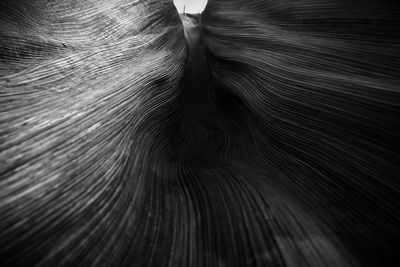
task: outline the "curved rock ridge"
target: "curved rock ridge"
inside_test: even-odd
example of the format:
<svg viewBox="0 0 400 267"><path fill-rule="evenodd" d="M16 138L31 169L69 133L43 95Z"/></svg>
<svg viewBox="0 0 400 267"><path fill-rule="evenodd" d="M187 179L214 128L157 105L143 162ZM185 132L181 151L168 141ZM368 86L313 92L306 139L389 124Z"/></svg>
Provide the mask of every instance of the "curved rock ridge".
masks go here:
<svg viewBox="0 0 400 267"><path fill-rule="evenodd" d="M261 166L260 170L271 168L278 170L279 174L272 178L266 174L264 179L272 180L287 189L297 202L309 208L319 220L319 226L327 226L351 255L363 266L390 266L395 260L400 249L399 178L399 151L400 72L399 57L400 53L399 18L399 8L389 2L341 1L319 1L311 0L289 1L260 0L234 1L214 0L209 3L201 19L203 26L203 37L215 84L241 99L241 105L249 109L252 117L259 122L256 132L252 126L253 138L264 141L257 146L259 153L253 160ZM290 238L287 248L301 254L307 265L324 266L314 260L332 256L331 251L319 245L307 228L302 227L299 235L305 239ZM313 247L314 254L302 252L304 239ZM286 262L289 266L303 266L298 263ZM345 266L337 260L338 266Z"/></svg>
<svg viewBox="0 0 400 267"><path fill-rule="evenodd" d="M173 219L167 207L159 207L160 203L174 207L174 203L160 202L166 193L159 191L166 165L168 133L172 127L176 99L180 89L178 85L183 78L187 49L181 22L172 1L43 1L1 2L0 25L1 62L0 67L0 164L1 168L0 193L0 242L2 266L102 266L144 266L148 264L160 266L169 259L175 241L171 238L152 244L163 232L172 233L172 221L160 222L161 216Z"/></svg>
<svg viewBox="0 0 400 267"><path fill-rule="evenodd" d="M399 160L400 66L399 9L389 2L300 0L296 1L254 0L210 0L202 16L178 14L172 0L117 0L47 1L7 0L0 3L0 266L346 266L391 266L400 251L400 164Z"/></svg>

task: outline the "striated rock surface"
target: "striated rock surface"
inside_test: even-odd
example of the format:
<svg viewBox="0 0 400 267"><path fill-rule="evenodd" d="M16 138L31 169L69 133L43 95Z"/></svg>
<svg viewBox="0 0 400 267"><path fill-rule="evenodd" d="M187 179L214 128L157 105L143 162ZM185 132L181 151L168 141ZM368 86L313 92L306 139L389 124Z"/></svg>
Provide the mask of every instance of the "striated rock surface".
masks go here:
<svg viewBox="0 0 400 267"><path fill-rule="evenodd" d="M399 58L400 52L399 31L399 9L389 2L341 1L318 1L312 0L290 1L259 0L239 1L215 1L209 3L202 17L204 42L210 59L214 81L220 87L241 99L241 105L249 109L253 118L258 122L257 130L252 127L253 138L260 141L254 162L259 162L260 170L272 168L280 172L272 178L265 172L264 179L283 186L294 196L320 220L317 224L327 226L353 256L364 266L388 266L394 262L400 247L399 208L399 130L400 99ZM333 251L318 244L323 238L314 239L308 228L301 226L296 234L278 238L287 241L287 247L281 249L302 255L303 259L285 263L291 266L301 266L300 261L305 260L304 265L324 266L314 261L318 258L328 263ZM308 250L302 251L306 241ZM298 220L298 216L294 214L293 220ZM281 227L288 226L284 220ZM345 265L335 260L340 267ZM252 206L253 214L257 206ZM285 260L294 257L284 256Z"/></svg>
<svg viewBox="0 0 400 267"><path fill-rule="evenodd" d="M187 49L181 21L172 1L33 1L1 2L0 23L1 64L0 91L0 160L1 167L0 236L1 262L10 266L71 266L144 266L148 264L161 267L183 244L174 240L174 212L176 203L167 201L169 187L163 186L169 176L167 165L169 132L172 128L180 80L183 78Z"/></svg>
<svg viewBox="0 0 400 267"><path fill-rule="evenodd" d="M179 15L171 0L47 1L0 1L0 266L391 266L400 251L400 164L399 160L400 70L399 11L390 2L334 1L306 0L293 1L233 0L210 0L201 17Z"/></svg>

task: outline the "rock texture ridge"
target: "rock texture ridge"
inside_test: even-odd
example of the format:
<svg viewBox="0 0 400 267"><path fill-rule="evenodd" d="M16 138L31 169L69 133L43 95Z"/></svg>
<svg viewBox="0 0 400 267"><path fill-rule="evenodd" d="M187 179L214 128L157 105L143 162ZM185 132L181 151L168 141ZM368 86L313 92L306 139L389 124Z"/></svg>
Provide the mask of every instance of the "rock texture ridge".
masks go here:
<svg viewBox="0 0 400 267"><path fill-rule="evenodd" d="M301 0L210 0L202 16L179 15L171 0L68 0L0 1L0 266L314 266L392 266L400 252L400 145L400 62L399 9L389 2Z"/></svg>

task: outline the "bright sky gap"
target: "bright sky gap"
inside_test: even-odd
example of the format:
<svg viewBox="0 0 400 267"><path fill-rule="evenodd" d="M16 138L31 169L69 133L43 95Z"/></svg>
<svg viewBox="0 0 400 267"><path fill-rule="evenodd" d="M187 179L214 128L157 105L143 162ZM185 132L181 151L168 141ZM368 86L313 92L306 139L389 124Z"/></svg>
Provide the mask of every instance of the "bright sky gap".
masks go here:
<svg viewBox="0 0 400 267"><path fill-rule="evenodd" d="M203 11L207 3L207 0L174 0L174 3L179 13L183 13L183 9L185 5L185 12L193 14L200 13Z"/></svg>

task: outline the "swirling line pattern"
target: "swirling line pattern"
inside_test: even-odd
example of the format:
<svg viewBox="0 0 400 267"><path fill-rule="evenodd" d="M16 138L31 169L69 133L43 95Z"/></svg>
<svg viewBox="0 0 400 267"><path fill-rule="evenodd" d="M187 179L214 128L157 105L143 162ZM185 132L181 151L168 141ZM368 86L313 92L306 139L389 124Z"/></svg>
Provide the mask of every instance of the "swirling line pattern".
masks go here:
<svg viewBox="0 0 400 267"><path fill-rule="evenodd" d="M238 96L260 123L261 134L266 140L265 145L259 145L261 152L257 160L263 159L282 173L276 178L294 195L327 225L363 266L389 265L395 258L395 251L399 251L399 135L400 87L399 72L400 45L399 33L394 31L399 27L399 9L388 3L367 3L360 1L273 1L249 0L243 5L243 1L211 1L202 17L204 28L204 41L210 58L214 81L221 87ZM328 251L315 245L316 249L323 258Z"/></svg>
<svg viewBox="0 0 400 267"><path fill-rule="evenodd" d="M388 3L362 3L358 1L338 1L210 0L202 16L179 16L171 0L49 1L44 0L28 1L18 0L0 2L0 264L6 266L377 266L390 266L400 250L399 181L399 80L399 10Z"/></svg>

